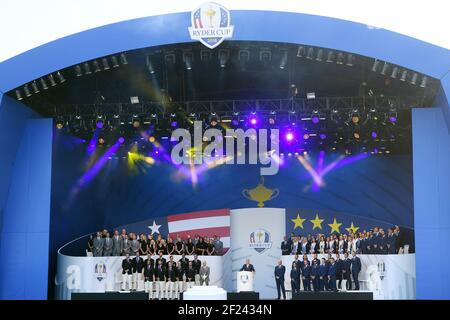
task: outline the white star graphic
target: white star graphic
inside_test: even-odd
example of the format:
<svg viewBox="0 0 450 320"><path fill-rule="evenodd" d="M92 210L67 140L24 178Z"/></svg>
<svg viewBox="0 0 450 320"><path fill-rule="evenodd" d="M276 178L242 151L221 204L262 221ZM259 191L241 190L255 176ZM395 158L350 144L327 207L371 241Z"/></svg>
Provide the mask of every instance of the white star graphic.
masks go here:
<svg viewBox="0 0 450 320"><path fill-rule="evenodd" d="M152 234L157 233L159 234L160 233L159 231L159 227L160 229L161 225L157 225L154 219L153 224L152 226L148 226L149 230L150 228L152 232L151 232Z"/></svg>

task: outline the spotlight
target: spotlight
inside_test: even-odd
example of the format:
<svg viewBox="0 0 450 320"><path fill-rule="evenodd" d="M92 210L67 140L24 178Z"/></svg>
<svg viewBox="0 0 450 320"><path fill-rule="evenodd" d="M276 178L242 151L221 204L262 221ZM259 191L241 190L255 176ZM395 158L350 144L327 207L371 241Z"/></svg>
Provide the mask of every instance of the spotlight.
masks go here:
<svg viewBox="0 0 450 320"><path fill-rule="evenodd" d="M32 83L32 87L35 94L39 93L40 91L36 82L37 81L33 81Z"/></svg>
<svg viewBox="0 0 450 320"><path fill-rule="evenodd" d="M371 69L373 72L376 72L380 63L380 61L376 59L375 58L373 65Z"/></svg>
<svg viewBox="0 0 450 320"><path fill-rule="evenodd" d="M60 83L64 83L66 80L60 71L59 70L56 74L58 79L60 82Z"/></svg>
<svg viewBox="0 0 450 320"><path fill-rule="evenodd" d="M252 117L251 119L250 117L250 122L252 125L256 125L257 123L257 118L256 117Z"/></svg>
<svg viewBox="0 0 450 320"><path fill-rule="evenodd" d="M314 114L313 116L312 114L311 120L313 124L318 124L320 121L320 116L318 114Z"/></svg>
<svg viewBox="0 0 450 320"><path fill-rule="evenodd" d="M28 84L26 84L23 89L24 89L25 94L28 98L29 97L32 95L30 90L28 86Z"/></svg>
<svg viewBox="0 0 450 320"><path fill-rule="evenodd" d="M56 121L56 127L59 131L60 130L64 127L64 122L62 118L58 118Z"/></svg>
<svg viewBox="0 0 450 320"><path fill-rule="evenodd" d="M150 143L154 143L156 140L157 139L153 136L150 136L148 139Z"/></svg>
<svg viewBox="0 0 450 320"><path fill-rule="evenodd" d="M109 63L107 59L108 58L102 58L102 65L104 70L109 70L110 68Z"/></svg>
<svg viewBox="0 0 450 320"><path fill-rule="evenodd" d="M428 79L427 76L423 76L420 86L420 87L425 88L427 84Z"/></svg>
<svg viewBox="0 0 450 320"><path fill-rule="evenodd" d="M394 124L396 123L398 119L397 117L397 113L395 109L391 109L389 113L388 118L390 123Z"/></svg>
<svg viewBox="0 0 450 320"><path fill-rule="evenodd" d="M53 86L56 86L56 82L53 75L51 73L48 77L49 82L50 80L50 84L53 88Z"/></svg>
<svg viewBox="0 0 450 320"><path fill-rule="evenodd" d="M404 81L402 82L406 81L408 73L407 70L403 70L400 80L400 81Z"/></svg>
<svg viewBox="0 0 450 320"><path fill-rule="evenodd" d="M88 62L87 62L83 64L84 68L84 71L86 75L88 75L92 73L90 69L90 66Z"/></svg>
<svg viewBox="0 0 450 320"><path fill-rule="evenodd" d="M97 60L95 60L93 61L94 73L97 73L101 71L99 63Z"/></svg>
<svg viewBox="0 0 450 320"><path fill-rule="evenodd" d="M360 140L360 133L357 131L356 130L353 134L353 137L358 140L359 138Z"/></svg>
<svg viewBox="0 0 450 320"><path fill-rule="evenodd" d="M98 120L97 118L96 124L96 128L98 129L102 129L104 126L104 120L100 118L102 117L100 115Z"/></svg>
<svg viewBox="0 0 450 320"><path fill-rule="evenodd" d="M319 49L316 57L316 61L322 62L321 61L323 60L322 56L323 58L323 49Z"/></svg>
<svg viewBox="0 0 450 320"><path fill-rule="evenodd" d="M294 140L295 136L293 132L289 131L285 134L285 140L288 142L292 142Z"/></svg>
<svg viewBox="0 0 450 320"><path fill-rule="evenodd" d="M229 52L226 50L220 50L218 55L219 59L220 66L221 68L225 68L227 62L229 57Z"/></svg>
<svg viewBox="0 0 450 320"><path fill-rule="evenodd" d="M329 63L330 63L334 62L334 53L333 51L329 51L328 54L326 62Z"/></svg>
<svg viewBox="0 0 450 320"><path fill-rule="evenodd" d="M341 52L339 53L338 54L336 62L338 65L342 65L344 62L344 54Z"/></svg>
<svg viewBox="0 0 450 320"><path fill-rule="evenodd" d="M415 72L411 78L410 82L412 85L416 85L418 77L418 74L416 73Z"/></svg>
<svg viewBox="0 0 450 320"><path fill-rule="evenodd" d="M17 100L21 101L19 100L23 100L23 98L21 94L20 89L16 89L15 91L17 99Z"/></svg>
<svg viewBox="0 0 450 320"><path fill-rule="evenodd" d="M127 65L128 63L127 58L125 53L122 53L120 56L120 61L123 65Z"/></svg>
<svg viewBox="0 0 450 320"><path fill-rule="evenodd" d="M192 52L184 52L183 55L183 60L185 64L185 66L187 70L191 70L192 68L193 57Z"/></svg>
<svg viewBox="0 0 450 320"><path fill-rule="evenodd" d="M395 79L397 76L399 72L399 68L398 67L394 67L391 74L391 78Z"/></svg>
<svg viewBox="0 0 450 320"><path fill-rule="evenodd" d="M103 145L105 142L104 138L102 137L101 136L98 140L98 144Z"/></svg>
<svg viewBox="0 0 450 320"><path fill-rule="evenodd" d="M312 60L314 56L314 48L310 47L308 50L308 52L306 58Z"/></svg>
<svg viewBox="0 0 450 320"><path fill-rule="evenodd" d="M172 114L174 113L170 114L170 118L171 118L170 122L170 126L173 128L176 128L178 126L178 122L176 118L176 114Z"/></svg>
<svg viewBox="0 0 450 320"><path fill-rule="evenodd" d="M122 135L121 138L120 136L118 140L119 144L123 144L125 141L125 139Z"/></svg>
<svg viewBox="0 0 450 320"><path fill-rule="evenodd" d="M326 140L327 136L328 135L324 132L320 132L319 134L319 138L322 140Z"/></svg>
<svg viewBox="0 0 450 320"><path fill-rule="evenodd" d="M150 74L154 74L155 72L151 59L151 57L149 56L146 57L146 62L147 70L148 70Z"/></svg>
<svg viewBox="0 0 450 320"><path fill-rule="evenodd" d="M306 132L303 136L304 141L305 140L308 140L310 137L311 136L307 133Z"/></svg>
<svg viewBox="0 0 450 320"><path fill-rule="evenodd" d="M379 136L378 135L376 131L372 131L371 133L371 137L374 139L375 139Z"/></svg>
<svg viewBox="0 0 450 320"><path fill-rule="evenodd" d="M299 46L297 52L297 57L302 58L305 56L305 52L306 50L304 46Z"/></svg>
<svg viewBox="0 0 450 320"><path fill-rule="evenodd" d="M389 65L387 62L385 62L380 73L383 75L386 75L387 71L388 71Z"/></svg>
<svg viewBox="0 0 450 320"><path fill-rule="evenodd" d="M141 122L140 124L140 120L138 116L137 115L133 115L132 124L133 127L137 129L138 127L139 129Z"/></svg>
<svg viewBox="0 0 450 320"><path fill-rule="evenodd" d="M352 65L353 67L353 62L355 57L353 56L355 55L349 54L348 53L346 65L351 67Z"/></svg>
<svg viewBox="0 0 450 320"><path fill-rule="evenodd" d="M111 59L113 67L114 68L120 67L119 66L119 64L116 56L112 56Z"/></svg>
<svg viewBox="0 0 450 320"><path fill-rule="evenodd" d="M82 70L80 65L76 65L75 68L75 72L77 77L79 77L83 76Z"/></svg>
<svg viewBox="0 0 450 320"><path fill-rule="evenodd" d="M48 86L44 78L40 78L40 82L42 87L43 87L44 90L47 90L48 88Z"/></svg>
<svg viewBox="0 0 450 320"><path fill-rule="evenodd" d="M352 123L356 125L358 124L360 120L360 115L359 117L358 109L357 111L356 109L352 111L351 115L351 119Z"/></svg>

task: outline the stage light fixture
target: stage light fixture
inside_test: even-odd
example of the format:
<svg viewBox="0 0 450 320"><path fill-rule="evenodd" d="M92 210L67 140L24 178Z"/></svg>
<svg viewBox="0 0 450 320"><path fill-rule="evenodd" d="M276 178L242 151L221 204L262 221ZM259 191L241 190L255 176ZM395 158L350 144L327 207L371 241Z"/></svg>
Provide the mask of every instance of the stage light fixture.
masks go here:
<svg viewBox="0 0 450 320"><path fill-rule="evenodd" d="M427 76L423 76L420 86L420 87L425 88L427 85L428 78Z"/></svg>
<svg viewBox="0 0 450 320"><path fill-rule="evenodd" d="M290 129L289 132L288 130L285 134L285 140L289 143L293 141L295 137L294 131L293 133Z"/></svg>
<svg viewBox="0 0 450 320"><path fill-rule="evenodd" d="M115 68L119 67L119 65L117 57L114 55L112 57L111 55L111 60L113 68Z"/></svg>
<svg viewBox="0 0 450 320"><path fill-rule="evenodd" d="M140 127L141 123L140 119L138 115L133 115L132 122L132 126L136 129Z"/></svg>
<svg viewBox="0 0 450 320"><path fill-rule="evenodd" d="M374 129L371 133L371 137L374 139L378 138L378 134Z"/></svg>
<svg viewBox="0 0 450 320"><path fill-rule="evenodd" d="M188 51L190 52L183 52L183 60L185 64L185 66L187 70L191 70L192 68L193 60L193 56L192 52Z"/></svg>
<svg viewBox="0 0 450 320"><path fill-rule="evenodd" d="M125 140L126 139L122 136L121 135L118 139L119 144L124 144Z"/></svg>
<svg viewBox="0 0 450 320"><path fill-rule="evenodd" d="M286 67L287 63L288 54L287 50L283 50L279 52L281 52L281 54L280 69L284 69Z"/></svg>
<svg viewBox="0 0 450 320"><path fill-rule="evenodd" d="M157 139L153 136L150 136L148 139L150 143L154 143L156 140Z"/></svg>
<svg viewBox="0 0 450 320"><path fill-rule="evenodd" d="M380 73L383 75L387 75L386 74L389 68L389 65L386 61L383 65L382 69Z"/></svg>
<svg viewBox="0 0 450 320"><path fill-rule="evenodd" d="M40 91L39 89L36 81L33 81L32 83L32 87L35 94L39 93Z"/></svg>
<svg viewBox="0 0 450 320"><path fill-rule="evenodd" d="M304 141L305 140L308 140L310 137L311 136L307 133L306 132L303 136Z"/></svg>
<svg viewBox="0 0 450 320"><path fill-rule="evenodd" d="M105 141L103 137L99 137L98 142L98 144L102 145L106 142Z"/></svg>
<svg viewBox="0 0 450 320"><path fill-rule="evenodd" d="M17 100L23 100L23 98L21 94L20 89L16 89L15 91Z"/></svg>
<svg viewBox="0 0 450 320"><path fill-rule="evenodd" d="M312 60L314 57L314 48L310 47L308 50L307 56L306 57L307 59Z"/></svg>
<svg viewBox="0 0 450 320"><path fill-rule="evenodd" d="M315 92L307 92L306 94L306 98L309 100L314 100L316 97Z"/></svg>
<svg viewBox="0 0 450 320"><path fill-rule="evenodd" d="M391 76L391 78L395 79L395 77L396 79L399 72L399 68L396 66L395 66L392 71Z"/></svg>
<svg viewBox="0 0 450 320"><path fill-rule="evenodd" d="M102 117L103 116L98 116L96 122L96 128L99 129L103 129L104 125L104 121Z"/></svg>
<svg viewBox="0 0 450 320"><path fill-rule="evenodd" d="M127 58L125 53L122 53L120 56L120 61L123 65L127 65L128 63Z"/></svg>
<svg viewBox="0 0 450 320"><path fill-rule="evenodd" d="M30 90L28 86L28 84L26 84L23 88L26 96L29 97L32 95Z"/></svg>
<svg viewBox="0 0 450 320"><path fill-rule="evenodd" d="M319 134L319 138L323 141L324 140L326 140L327 136L326 132L325 131L321 131Z"/></svg>
<svg viewBox="0 0 450 320"><path fill-rule="evenodd" d="M137 96L133 96L129 98L131 99L130 100L131 104L139 104L139 97Z"/></svg>
<svg viewBox="0 0 450 320"><path fill-rule="evenodd" d="M60 130L64 127L64 121L63 119L59 117L59 118L56 119L56 127L59 131Z"/></svg>
<svg viewBox="0 0 450 320"><path fill-rule="evenodd" d="M317 61L321 62L323 59L323 49L319 49L316 57L316 61Z"/></svg>
<svg viewBox="0 0 450 320"><path fill-rule="evenodd" d="M338 65L342 65L344 62L344 54L341 52L339 52L337 58L336 62Z"/></svg>
<svg viewBox="0 0 450 320"><path fill-rule="evenodd" d="M83 76L82 70L80 65L76 65L75 68L75 72L77 77L79 77Z"/></svg>
<svg viewBox="0 0 450 320"><path fill-rule="evenodd" d="M57 77L60 83L64 83L66 80L63 75L59 70L56 74Z"/></svg>
<svg viewBox="0 0 450 320"><path fill-rule="evenodd" d="M40 78L40 82L43 89L46 90L48 89L48 86L44 78Z"/></svg>
<svg viewBox="0 0 450 320"><path fill-rule="evenodd" d="M297 57L302 58L306 55L305 54L306 50L304 46L299 46L297 52Z"/></svg>
<svg viewBox="0 0 450 320"><path fill-rule="evenodd" d="M358 140L360 139L360 133L358 131L354 131L353 133L353 137Z"/></svg>
<svg viewBox="0 0 450 320"><path fill-rule="evenodd" d="M351 54L348 54L347 56L347 60L346 65L352 67L353 65L354 59L355 61L355 56Z"/></svg>
<svg viewBox="0 0 450 320"><path fill-rule="evenodd" d="M376 72L380 63L380 61L376 59L375 58L373 65L371 69L373 72Z"/></svg>
<svg viewBox="0 0 450 320"><path fill-rule="evenodd" d="M102 58L101 62L102 61L103 70L105 70L105 71L110 69L109 63L107 59L108 58Z"/></svg>
<svg viewBox="0 0 450 320"><path fill-rule="evenodd" d="M395 124L396 123L398 119L398 115L396 109L392 108L389 112L388 117L388 119L391 124Z"/></svg>
<svg viewBox="0 0 450 320"><path fill-rule="evenodd" d="M101 71L101 69L98 61L96 60L93 61L94 73L97 73Z"/></svg>
<svg viewBox="0 0 450 320"><path fill-rule="evenodd" d="M229 58L229 51L227 50L220 50L218 55L220 66L221 68L225 68L227 62Z"/></svg>
<svg viewBox="0 0 450 320"><path fill-rule="evenodd" d="M90 75L92 73L90 69L90 66L88 62L86 62L83 64L84 70L85 75Z"/></svg>
<svg viewBox="0 0 450 320"><path fill-rule="evenodd" d="M407 70L403 70L401 76L400 81L401 81L405 82L407 78L408 72Z"/></svg>
<svg viewBox="0 0 450 320"><path fill-rule="evenodd" d="M311 122L316 125L317 123L318 125L320 121L320 117L319 114L313 114L311 117Z"/></svg>
<svg viewBox="0 0 450 320"><path fill-rule="evenodd" d="M329 63L333 63L334 61L334 53L333 51L329 51L328 53L326 62Z"/></svg>
<svg viewBox="0 0 450 320"><path fill-rule="evenodd" d="M50 80L50 84L53 88L53 86L56 86L56 82L53 75L51 73L48 77L49 82Z"/></svg>
<svg viewBox="0 0 450 320"><path fill-rule="evenodd" d="M412 85L416 85L418 77L418 74L416 73L415 72L411 78L410 82Z"/></svg>

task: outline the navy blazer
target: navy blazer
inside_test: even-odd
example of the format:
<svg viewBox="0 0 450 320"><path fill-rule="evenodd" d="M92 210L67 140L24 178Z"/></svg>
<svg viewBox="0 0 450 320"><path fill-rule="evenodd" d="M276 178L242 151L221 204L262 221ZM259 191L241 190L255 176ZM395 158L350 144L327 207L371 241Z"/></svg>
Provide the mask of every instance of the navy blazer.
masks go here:
<svg viewBox="0 0 450 320"><path fill-rule="evenodd" d="M356 257L353 257L351 264L352 269L352 273L359 273L361 270L361 262L359 257L355 256Z"/></svg>
<svg viewBox="0 0 450 320"><path fill-rule="evenodd" d="M328 276L336 276L336 264L333 264L329 266L328 271Z"/></svg>
<svg viewBox="0 0 450 320"><path fill-rule="evenodd" d="M291 280L298 281L300 277L300 270L298 269L291 269L290 276Z"/></svg>
<svg viewBox="0 0 450 320"><path fill-rule="evenodd" d="M284 265L278 266L278 264L275 268L274 272L275 278L278 281L284 281L284 278L286 269ZM278 280L277 278L278 276Z"/></svg>

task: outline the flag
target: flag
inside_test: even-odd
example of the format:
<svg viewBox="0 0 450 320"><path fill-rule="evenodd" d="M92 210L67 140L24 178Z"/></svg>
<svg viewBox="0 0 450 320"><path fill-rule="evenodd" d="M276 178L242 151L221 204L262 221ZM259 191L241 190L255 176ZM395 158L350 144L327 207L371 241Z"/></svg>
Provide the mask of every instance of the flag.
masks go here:
<svg viewBox="0 0 450 320"><path fill-rule="evenodd" d="M220 209L218 210L213 210L171 215L167 216L168 230L171 237L175 239L177 235L184 239L189 235L193 238L197 234L202 237L204 236L208 237L219 236L224 248L230 248L230 209Z"/></svg>

